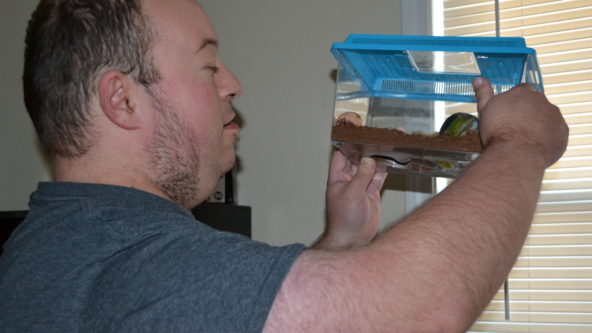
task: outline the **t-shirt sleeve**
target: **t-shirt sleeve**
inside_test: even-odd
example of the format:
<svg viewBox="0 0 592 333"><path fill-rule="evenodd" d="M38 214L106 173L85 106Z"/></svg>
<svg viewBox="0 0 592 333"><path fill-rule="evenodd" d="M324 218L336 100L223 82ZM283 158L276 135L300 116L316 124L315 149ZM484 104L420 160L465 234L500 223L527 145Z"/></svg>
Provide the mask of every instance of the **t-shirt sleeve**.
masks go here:
<svg viewBox="0 0 592 333"><path fill-rule="evenodd" d="M215 231L206 226L199 224L198 228L182 228L174 232L156 233L139 239L112 256L104 266L104 271L93 284L93 290L89 294L89 304L83 320L91 327L104 327L105 331L146 332L172 331L177 332L261 332L277 293L292 264L305 247L299 244L277 247L253 241L243 236Z"/></svg>

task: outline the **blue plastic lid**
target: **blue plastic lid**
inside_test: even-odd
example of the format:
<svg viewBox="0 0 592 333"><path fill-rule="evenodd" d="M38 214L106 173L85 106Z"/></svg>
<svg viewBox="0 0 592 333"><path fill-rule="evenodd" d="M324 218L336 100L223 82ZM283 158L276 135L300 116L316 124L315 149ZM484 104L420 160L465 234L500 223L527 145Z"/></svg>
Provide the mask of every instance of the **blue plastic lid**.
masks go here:
<svg viewBox="0 0 592 333"><path fill-rule="evenodd" d="M334 44L331 50L341 67L340 81L356 81L359 90L338 94L337 99L344 99L358 97L383 97L461 102L476 102L471 82L478 77L485 77L491 82L496 93L504 92L521 83L530 83L536 90L543 91L542 78L536 58L536 50L527 47L522 37L458 37L436 36L380 35L368 35L352 34L344 42Z"/></svg>

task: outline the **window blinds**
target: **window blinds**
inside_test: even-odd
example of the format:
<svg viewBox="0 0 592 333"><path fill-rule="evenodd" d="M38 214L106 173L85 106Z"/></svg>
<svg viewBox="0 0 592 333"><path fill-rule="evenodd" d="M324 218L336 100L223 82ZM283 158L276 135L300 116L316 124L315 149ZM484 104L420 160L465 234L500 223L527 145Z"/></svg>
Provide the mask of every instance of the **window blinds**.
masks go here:
<svg viewBox="0 0 592 333"><path fill-rule="evenodd" d="M509 278L510 298L510 320L505 321L503 294L501 290L487 309L473 326L469 332L592 332L592 0L501 0L499 4L501 37L524 36L528 46L536 49L545 87L545 92L549 100L560 107L570 127L569 145L564 156L546 172L538 206L531 231L524 248ZM474 0L437 0L443 6L444 34L452 36L495 36L495 2ZM447 104L447 113L466 111L474 112L474 105Z"/></svg>

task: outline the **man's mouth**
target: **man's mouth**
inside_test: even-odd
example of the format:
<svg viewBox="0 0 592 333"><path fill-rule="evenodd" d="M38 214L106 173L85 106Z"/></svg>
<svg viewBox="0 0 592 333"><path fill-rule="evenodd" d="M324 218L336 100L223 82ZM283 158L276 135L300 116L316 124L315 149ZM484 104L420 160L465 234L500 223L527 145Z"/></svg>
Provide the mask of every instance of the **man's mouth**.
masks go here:
<svg viewBox="0 0 592 333"><path fill-rule="evenodd" d="M233 130L240 130L240 128L237 123L232 122L230 122L225 125L224 124L224 129Z"/></svg>

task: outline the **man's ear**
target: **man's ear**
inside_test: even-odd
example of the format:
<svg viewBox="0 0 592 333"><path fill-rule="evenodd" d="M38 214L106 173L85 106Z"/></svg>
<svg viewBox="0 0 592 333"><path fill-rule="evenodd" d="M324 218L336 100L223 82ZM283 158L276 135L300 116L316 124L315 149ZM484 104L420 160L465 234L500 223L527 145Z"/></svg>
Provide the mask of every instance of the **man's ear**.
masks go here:
<svg viewBox="0 0 592 333"><path fill-rule="evenodd" d="M126 75L118 71L110 70L102 75L99 81L99 100L102 111L111 122L120 127L127 130L133 130L139 128L141 124L141 118L138 113L136 99L138 97L133 95L133 81Z"/></svg>

